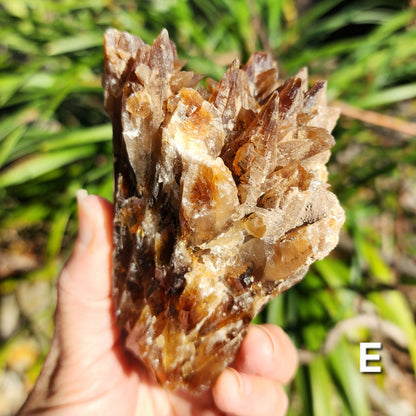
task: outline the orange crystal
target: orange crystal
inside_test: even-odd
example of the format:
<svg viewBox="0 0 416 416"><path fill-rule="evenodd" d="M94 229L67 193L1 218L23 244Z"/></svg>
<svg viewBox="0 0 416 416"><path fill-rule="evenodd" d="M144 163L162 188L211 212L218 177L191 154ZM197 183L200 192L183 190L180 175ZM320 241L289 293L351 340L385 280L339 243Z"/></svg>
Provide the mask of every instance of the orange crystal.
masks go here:
<svg viewBox="0 0 416 416"><path fill-rule="evenodd" d="M297 75L285 82L279 79L277 65L268 53L255 52L244 67L235 59L219 83L207 79L207 89L196 87L203 76L180 70L185 62L178 60L175 46L164 29L151 47L131 34L109 29L104 36L105 72L103 80L106 109L113 122L115 193L113 277L113 292L118 324L127 331L126 346L140 358L159 382L171 389L184 388L193 391L202 391L211 386L221 371L233 361L251 320L269 301L301 280L313 262L324 257L336 246L345 215L336 198L328 189L326 163L335 140L330 134L338 117L338 111L326 105L326 82L318 81L308 90L306 69L301 69Z"/></svg>

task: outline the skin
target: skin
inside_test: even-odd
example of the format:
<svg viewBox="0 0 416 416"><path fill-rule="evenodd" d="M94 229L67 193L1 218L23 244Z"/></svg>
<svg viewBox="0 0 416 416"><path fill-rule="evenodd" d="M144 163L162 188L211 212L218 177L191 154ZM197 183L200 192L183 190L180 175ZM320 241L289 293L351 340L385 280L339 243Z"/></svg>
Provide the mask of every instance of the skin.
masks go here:
<svg viewBox="0 0 416 416"><path fill-rule="evenodd" d="M115 323L111 293L112 222L113 208L109 201L82 191L78 194L79 234L72 255L58 279L58 299L55 320L55 330L50 350L34 389L18 414L19 416L36 415L129 415L144 416L193 415L210 416L226 414L244 416L285 415L288 405L288 399L282 386L294 376L298 362L296 350L289 338L279 327L272 325L251 325L232 368L227 368L218 378L211 391L199 396L193 396L183 392L167 391L156 384L141 363L124 350L120 330Z"/></svg>

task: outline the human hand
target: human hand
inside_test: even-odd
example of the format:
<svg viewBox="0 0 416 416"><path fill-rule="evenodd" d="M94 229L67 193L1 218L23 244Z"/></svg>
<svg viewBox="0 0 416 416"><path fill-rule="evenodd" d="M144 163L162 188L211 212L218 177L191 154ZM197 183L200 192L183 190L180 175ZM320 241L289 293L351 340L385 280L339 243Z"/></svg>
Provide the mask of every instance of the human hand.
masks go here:
<svg viewBox="0 0 416 416"><path fill-rule="evenodd" d="M155 383L141 363L126 352L122 344L121 333L115 322L111 292L112 220L112 204L97 196L86 196L85 191L81 191L78 198L79 212L79 235L71 257L58 279L58 299L55 320L55 330L50 350L40 375L31 394L20 411L18 416L37 415L114 415L139 416L198 415L211 416L225 414L258 416L265 415L285 415L288 405L288 399L282 385L292 378L298 365L296 351L288 336L275 325L251 325L232 368L227 368L219 377L212 389L203 395L195 396L182 392L167 391Z"/></svg>

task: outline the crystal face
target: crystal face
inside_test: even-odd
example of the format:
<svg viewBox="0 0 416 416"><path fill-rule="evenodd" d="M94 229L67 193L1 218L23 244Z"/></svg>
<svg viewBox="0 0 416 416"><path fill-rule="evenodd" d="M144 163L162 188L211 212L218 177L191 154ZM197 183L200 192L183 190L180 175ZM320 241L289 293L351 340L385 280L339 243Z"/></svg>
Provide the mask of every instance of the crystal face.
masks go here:
<svg viewBox="0 0 416 416"><path fill-rule="evenodd" d="M338 111L326 105L326 82L318 81L309 89L305 67L285 82L279 78L276 64L268 53L255 52L244 67L235 59L219 83L207 78L205 88L197 86L202 76L181 69L185 63L178 59L175 47L164 29L151 47L131 34L108 29L104 39L105 69L103 81L105 92L105 107L113 122L115 193L113 275L113 292L118 324L126 330L126 347L139 357L159 382L170 389L183 388L193 391L202 391L212 385L219 373L233 361L251 320L269 301L301 280L313 262L324 257L336 246L345 215L334 194L329 191L326 166L334 140L330 133L338 117Z"/></svg>

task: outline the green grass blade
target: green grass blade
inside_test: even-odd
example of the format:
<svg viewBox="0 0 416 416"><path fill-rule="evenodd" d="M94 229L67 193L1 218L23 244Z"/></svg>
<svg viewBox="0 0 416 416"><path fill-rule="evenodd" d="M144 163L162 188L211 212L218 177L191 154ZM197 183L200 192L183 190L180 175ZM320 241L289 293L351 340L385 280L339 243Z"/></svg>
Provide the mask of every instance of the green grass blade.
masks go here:
<svg viewBox="0 0 416 416"><path fill-rule="evenodd" d="M46 49L48 54L52 56L74 52L79 51L83 51L94 47L98 47L102 45L103 39L101 34L95 32L91 32L65 38L61 38L51 42L46 45Z"/></svg>
<svg viewBox="0 0 416 416"><path fill-rule="evenodd" d="M396 290L392 290L390 291L370 293L369 298L377 307L381 317L394 323L402 329L406 335L407 340L414 371L416 372L416 324L414 319L412 310L404 294Z"/></svg>
<svg viewBox="0 0 416 416"><path fill-rule="evenodd" d="M360 100L359 103L360 107L365 108L371 108L377 106L381 106L407 100L412 99L416 97L416 83L411 83L413 84L402 85L395 87L376 92L368 95Z"/></svg>
<svg viewBox="0 0 416 416"><path fill-rule="evenodd" d="M279 326L283 326L285 322L284 315L284 300L283 296L278 296L270 302L267 306L266 313L266 321L269 323L274 324Z"/></svg>
<svg viewBox="0 0 416 416"><path fill-rule="evenodd" d="M326 363L323 357L319 356L310 363L309 365L311 380L311 387L313 411L313 416L334 415L336 414L334 404L334 388L331 381L331 377Z"/></svg>
<svg viewBox="0 0 416 416"><path fill-rule="evenodd" d="M363 377L359 371L357 363L348 348L347 342L345 340L341 340L335 349L328 356L330 367L334 374L336 380L339 384L339 389L341 389L339 396L342 397L345 402L345 406L350 410L352 415L361 416L370 416L370 408L365 389Z"/></svg>
<svg viewBox="0 0 416 416"><path fill-rule="evenodd" d="M105 124L103 125L95 126L87 128L68 130L64 132L51 136L47 142L41 144L40 148L44 151L48 151L89 144L99 142L112 140L112 128L111 124Z"/></svg>
<svg viewBox="0 0 416 416"><path fill-rule="evenodd" d="M342 287L348 284L350 279L350 274L349 270L344 263L333 258L329 257L325 259L317 262L313 265L319 272L328 285L329 287L336 288Z"/></svg>
<svg viewBox="0 0 416 416"><path fill-rule="evenodd" d="M0 167L5 163L20 139L26 131L27 127L25 126L19 126L4 139L0 144Z"/></svg>
<svg viewBox="0 0 416 416"><path fill-rule="evenodd" d="M298 370L294 382L295 387L297 395L296 400L297 401L291 400L289 409L288 416L313 416L313 409L311 391L310 387L311 383L309 369L307 366L303 365Z"/></svg>
<svg viewBox="0 0 416 416"><path fill-rule="evenodd" d="M71 213L72 212L68 209L62 210L57 213L52 221L52 225L50 230L47 244L46 251L47 258L52 260L54 258L60 253L65 232Z"/></svg>
<svg viewBox="0 0 416 416"><path fill-rule="evenodd" d="M96 150L94 146L83 146L85 147L52 152L45 154L35 154L15 163L0 173L0 188L21 184L25 182L39 177L46 173L53 171L70 163L93 155Z"/></svg>
<svg viewBox="0 0 416 416"><path fill-rule="evenodd" d="M19 126L30 123L39 117L40 113L36 105L32 105L24 108L14 113L3 118L0 122L0 142L6 138L10 133Z"/></svg>

